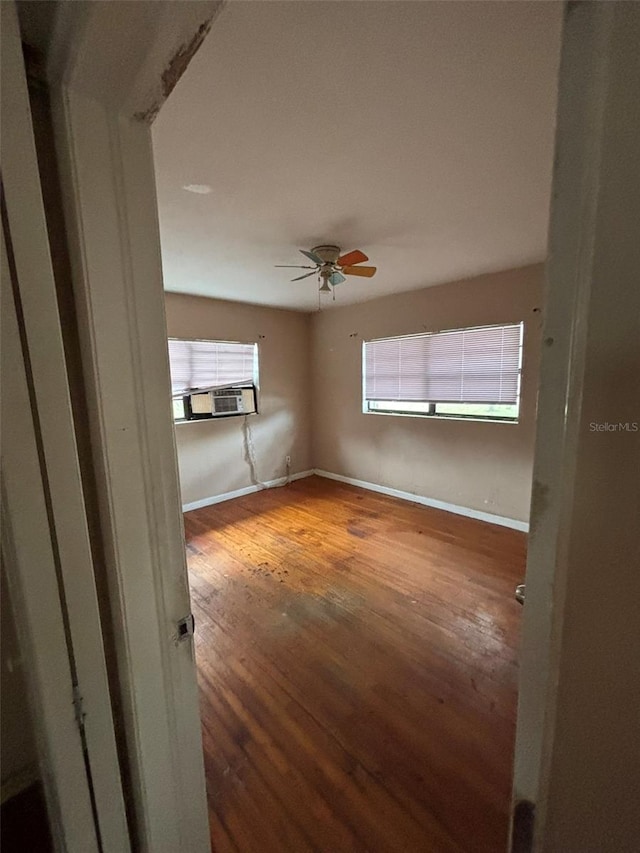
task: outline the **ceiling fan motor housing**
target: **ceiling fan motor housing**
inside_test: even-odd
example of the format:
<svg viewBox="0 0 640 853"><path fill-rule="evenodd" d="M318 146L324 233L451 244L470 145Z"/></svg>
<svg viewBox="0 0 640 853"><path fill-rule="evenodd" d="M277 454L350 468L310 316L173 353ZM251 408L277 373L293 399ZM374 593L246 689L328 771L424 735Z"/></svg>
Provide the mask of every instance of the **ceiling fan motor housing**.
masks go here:
<svg viewBox="0 0 640 853"><path fill-rule="evenodd" d="M323 245L312 248L313 254L317 255L326 264L335 265L337 262L340 255L340 248L332 245Z"/></svg>

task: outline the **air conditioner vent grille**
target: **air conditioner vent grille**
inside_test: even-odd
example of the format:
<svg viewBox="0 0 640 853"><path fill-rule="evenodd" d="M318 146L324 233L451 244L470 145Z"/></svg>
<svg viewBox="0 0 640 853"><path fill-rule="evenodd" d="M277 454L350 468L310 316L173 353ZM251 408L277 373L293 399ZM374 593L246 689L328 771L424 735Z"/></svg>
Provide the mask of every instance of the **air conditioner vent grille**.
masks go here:
<svg viewBox="0 0 640 853"><path fill-rule="evenodd" d="M214 409L216 413L230 413L240 411L242 410L242 398L234 395L235 396L215 397L214 400Z"/></svg>

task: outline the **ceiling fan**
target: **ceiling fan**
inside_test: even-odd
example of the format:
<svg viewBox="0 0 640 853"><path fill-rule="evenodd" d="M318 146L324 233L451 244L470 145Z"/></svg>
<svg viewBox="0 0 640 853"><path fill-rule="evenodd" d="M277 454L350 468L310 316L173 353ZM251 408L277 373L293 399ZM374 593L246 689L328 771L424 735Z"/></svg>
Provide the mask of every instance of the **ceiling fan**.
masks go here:
<svg viewBox="0 0 640 853"><path fill-rule="evenodd" d="M299 249L301 253L315 264L313 265L274 265L281 268L295 268L312 270L291 280L296 281L315 275L319 276L317 281L321 282L320 292L330 292L332 287L345 281L348 275L371 277L376 273L376 267L370 266L358 266L369 259L361 250L354 250L342 255L339 247L331 245L321 245L314 248L310 251Z"/></svg>

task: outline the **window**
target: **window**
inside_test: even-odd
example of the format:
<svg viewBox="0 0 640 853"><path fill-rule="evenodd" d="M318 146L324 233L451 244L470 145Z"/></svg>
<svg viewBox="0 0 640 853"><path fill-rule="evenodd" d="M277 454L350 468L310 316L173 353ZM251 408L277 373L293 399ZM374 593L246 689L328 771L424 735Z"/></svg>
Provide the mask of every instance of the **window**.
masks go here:
<svg viewBox="0 0 640 853"><path fill-rule="evenodd" d="M257 412L255 391L258 379L258 344L218 341L168 339L170 365L173 417L176 422L242 415Z"/></svg>
<svg viewBox="0 0 640 853"><path fill-rule="evenodd" d="M480 327L367 341L363 342L363 411L367 413L514 421L518 419L522 354L523 323L509 325Z"/></svg>

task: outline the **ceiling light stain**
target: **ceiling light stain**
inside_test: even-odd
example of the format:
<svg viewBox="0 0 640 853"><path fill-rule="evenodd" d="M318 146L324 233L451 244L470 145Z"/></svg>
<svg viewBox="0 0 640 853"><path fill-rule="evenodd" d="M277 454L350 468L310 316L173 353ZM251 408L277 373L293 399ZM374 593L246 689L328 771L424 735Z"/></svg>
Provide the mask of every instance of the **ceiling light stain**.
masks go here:
<svg viewBox="0 0 640 853"><path fill-rule="evenodd" d="M208 194L212 192L212 188L208 185L202 184L190 184L183 186L183 189L189 192L197 194Z"/></svg>

